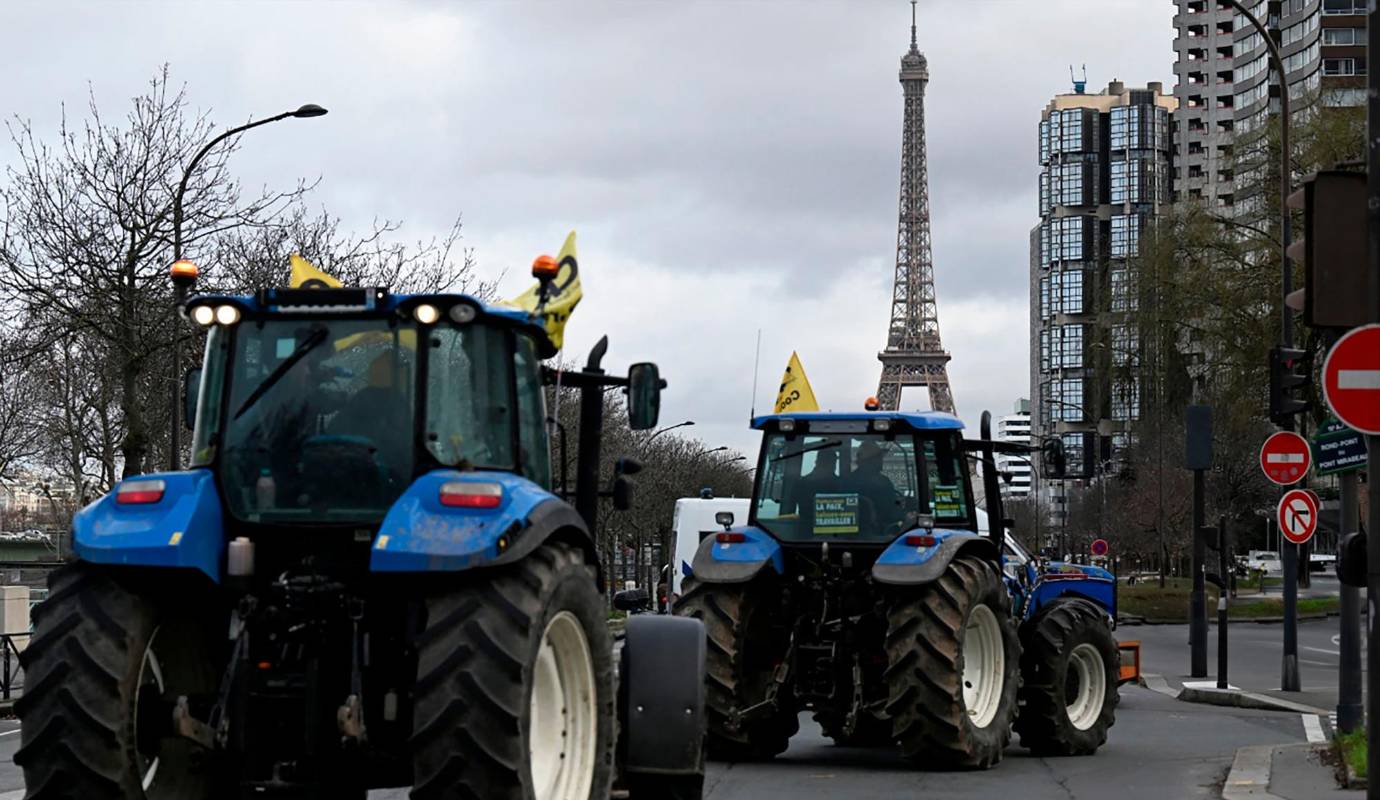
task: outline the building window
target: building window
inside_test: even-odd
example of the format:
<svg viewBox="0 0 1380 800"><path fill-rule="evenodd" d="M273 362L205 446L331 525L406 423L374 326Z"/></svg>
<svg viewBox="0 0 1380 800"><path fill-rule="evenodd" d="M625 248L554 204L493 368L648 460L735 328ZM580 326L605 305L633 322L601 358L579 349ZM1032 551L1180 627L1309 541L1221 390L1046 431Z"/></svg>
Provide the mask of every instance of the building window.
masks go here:
<svg viewBox="0 0 1380 800"><path fill-rule="evenodd" d="M1131 277L1131 270L1124 268L1110 270L1110 311L1115 312L1127 312L1136 310L1138 306Z"/></svg>
<svg viewBox="0 0 1380 800"><path fill-rule="evenodd" d="M1056 421L1071 422L1080 422L1084 420L1083 403L1083 380L1079 378L1054 380L1054 396L1051 402L1053 406L1052 415Z"/></svg>
<svg viewBox="0 0 1380 800"><path fill-rule="evenodd" d="M1133 379L1114 381L1112 388L1111 407L1111 418L1118 421L1131 421L1139 419L1140 405L1140 390L1139 383Z"/></svg>
<svg viewBox="0 0 1380 800"><path fill-rule="evenodd" d="M1085 180L1085 165L1080 162L1057 165L1053 171L1051 191L1053 204L1078 206L1088 204Z"/></svg>
<svg viewBox="0 0 1380 800"><path fill-rule="evenodd" d="M1066 434L1061 437L1064 446L1066 475L1077 476L1084 474L1085 454L1085 436L1079 432L1072 434Z"/></svg>
<svg viewBox="0 0 1380 800"><path fill-rule="evenodd" d="M1050 175L1048 171L1041 171L1039 178L1039 215L1044 216L1048 215L1052 210L1052 206L1050 194Z"/></svg>
<svg viewBox="0 0 1380 800"><path fill-rule="evenodd" d="M1059 305L1063 314L1079 314L1084 313L1084 289L1083 272L1080 268L1059 273L1061 279L1059 285Z"/></svg>
<svg viewBox="0 0 1380 800"><path fill-rule="evenodd" d="M1323 31L1323 45L1351 45L1355 44L1366 45L1365 29L1357 28L1328 28Z"/></svg>
<svg viewBox="0 0 1380 800"><path fill-rule="evenodd" d="M1114 215L1111 219L1111 231L1110 254L1112 258L1128 258L1137 256L1139 252L1139 241L1141 233L1142 219L1141 215L1132 214L1130 215Z"/></svg>
<svg viewBox="0 0 1380 800"><path fill-rule="evenodd" d="M1050 156L1050 124L1048 120L1041 120L1039 127L1039 159L1042 164L1047 163Z"/></svg>
<svg viewBox="0 0 1380 800"><path fill-rule="evenodd" d="M1055 312L1051 302L1051 295L1050 291L1051 281L1051 277L1045 276L1040 279L1039 284L1039 302L1040 318L1045 319L1050 318Z"/></svg>
<svg viewBox="0 0 1380 800"><path fill-rule="evenodd" d="M1367 10L1367 0L1323 0L1323 15L1337 15L1364 14Z"/></svg>
<svg viewBox="0 0 1380 800"><path fill-rule="evenodd" d="M1039 337L1040 349L1040 371L1046 372L1052 369L1050 347L1050 329L1046 328L1041 328Z"/></svg>
<svg viewBox="0 0 1380 800"><path fill-rule="evenodd" d="M1084 123L1084 114L1083 109L1071 109L1060 112L1060 130L1059 153L1072 153L1081 152L1089 148L1085 148Z"/></svg>
<svg viewBox="0 0 1380 800"><path fill-rule="evenodd" d="M1083 325L1062 325L1059 329L1059 351L1057 355L1058 362L1057 367L1064 369L1080 369L1083 365Z"/></svg>
<svg viewBox="0 0 1380 800"><path fill-rule="evenodd" d="M1043 225L1041 231L1041 263L1046 267L1059 260L1081 261L1084 257L1085 242L1088 219L1082 216L1069 216L1053 219Z"/></svg>
<svg viewBox="0 0 1380 800"><path fill-rule="evenodd" d="M1154 163L1142 158L1134 158L1111 163L1109 200L1112 204L1131 203L1154 203L1156 186L1156 169ZM1167 194L1161 190L1160 196Z"/></svg>
<svg viewBox="0 0 1380 800"><path fill-rule="evenodd" d="M1334 59L1323 59L1323 74L1327 76L1348 76L1364 74L1364 66L1358 73L1355 59L1349 58L1338 58Z"/></svg>
<svg viewBox="0 0 1380 800"><path fill-rule="evenodd" d="M1130 325L1113 325L1111 329L1110 349L1111 353L1111 362L1114 367L1124 368L1134 365L1138 350L1138 333L1135 327Z"/></svg>

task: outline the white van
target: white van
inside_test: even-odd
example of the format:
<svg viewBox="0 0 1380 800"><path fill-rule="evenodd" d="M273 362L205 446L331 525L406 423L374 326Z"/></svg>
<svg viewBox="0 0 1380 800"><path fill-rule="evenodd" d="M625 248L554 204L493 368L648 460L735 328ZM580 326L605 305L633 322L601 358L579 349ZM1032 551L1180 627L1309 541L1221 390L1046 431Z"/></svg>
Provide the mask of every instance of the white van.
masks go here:
<svg viewBox="0 0 1380 800"><path fill-rule="evenodd" d="M731 512L734 516L734 526L747 525L751 503L749 498L683 498L677 500L674 509L672 525L674 540L674 560L669 564L671 576L670 594L673 602L681 594L683 579L691 570L695 555L703 538L723 530L714 520L718 512Z"/></svg>

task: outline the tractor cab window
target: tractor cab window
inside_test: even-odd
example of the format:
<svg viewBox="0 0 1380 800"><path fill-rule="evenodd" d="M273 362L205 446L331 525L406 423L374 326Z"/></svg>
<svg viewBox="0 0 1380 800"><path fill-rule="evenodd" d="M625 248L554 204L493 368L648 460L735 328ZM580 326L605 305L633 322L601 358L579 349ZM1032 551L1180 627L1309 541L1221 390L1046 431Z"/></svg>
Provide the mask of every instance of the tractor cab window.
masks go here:
<svg viewBox="0 0 1380 800"><path fill-rule="evenodd" d="M286 319L244 323L234 332L228 393L219 453L223 488L230 512L238 518L267 522L306 519L325 521L378 520L412 479L417 331L388 320ZM206 369L207 383L218 370Z"/></svg>
<svg viewBox="0 0 1380 800"><path fill-rule="evenodd" d="M817 541L827 538L876 541L889 540L915 523L920 507L920 485L914 439L905 436L889 440L879 434L811 434L792 436L777 432L766 437L755 497L754 520L783 541Z"/></svg>
<svg viewBox="0 0 1380 800"><path fill-rule="evenodd" d="M441 326L429 331L425 440L427 449L437 462L447 467L511 469L515 466L514 440L515 436L514 361L509 349L509 337L503 330L481 325L466 325L461 327Z"/></svg>
<svg viewBox="0 0 1380 800"><path fill-rule="evenodd" d="M970 510L966 490L967 471L960 451L954 447L952 440L931 440L924 441L924 455L927 468L929 495L928 513L934 517L937 526L952 525L969 522Z"/></svg>
<svg viewBox="0 0 1380 800"><path fill-rule="evenodd" d="M549 488L551 483L551 471L549 441L547 435L545 397L536 345L528 335L517 335L516 340L515 362L518 403L520 459L524 475L539 485Z"/></svg>

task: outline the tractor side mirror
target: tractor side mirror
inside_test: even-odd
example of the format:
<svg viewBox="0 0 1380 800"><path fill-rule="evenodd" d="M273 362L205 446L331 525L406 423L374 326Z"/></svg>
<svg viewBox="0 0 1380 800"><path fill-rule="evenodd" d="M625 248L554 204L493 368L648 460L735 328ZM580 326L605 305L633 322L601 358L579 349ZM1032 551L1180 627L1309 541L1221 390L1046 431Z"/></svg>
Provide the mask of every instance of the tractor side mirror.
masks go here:
<svg viewBox="0 0 1380 800"><path fill-rule="evenodd" d="M726 511L720 511L715 514L715 522L726 530L731 528L735 520L734 512Z"/></svg>
<svg viewBox="0 0 1380 800"><path fill-rule="evenodd" d="M182 394L183 414L183 423L187 430L194 430L197 405L197 397L203 369L200 367L195 367L187 370L184 374Z"/></svg>
<svg viewBox="0 0 1380 800"><path fill-rule="evenodd" d="M1050 478L1064 478L1066 469L1066 461L1064 448L1062 440L1056 438L1046 439L1041 448L1042 462L1044 466L1044 476Z"/></svg>
<svg viewBox="0 0 1380 800"><path fill-rule="evenodd" d="M635 491L635 484L633 480L625 475L619 475L614 482L612 492L613 508L618 511L627 511L633 507Z"/></svg>
<svg viewBox="0 0 1380 800"><path fill-rule="evenodd" d="M648 362L634 364L629 368L627 393L629 423L632 430L648 430L656 426L660 409L660 394L665 382L660 378L658 365Z"/></svg>

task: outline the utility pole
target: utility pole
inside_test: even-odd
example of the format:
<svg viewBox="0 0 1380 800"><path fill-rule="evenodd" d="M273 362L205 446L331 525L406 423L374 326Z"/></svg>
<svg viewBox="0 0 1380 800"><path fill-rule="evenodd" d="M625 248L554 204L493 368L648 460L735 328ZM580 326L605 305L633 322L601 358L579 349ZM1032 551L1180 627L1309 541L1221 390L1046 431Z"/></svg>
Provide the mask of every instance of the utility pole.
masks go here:
<svg viewBox="0 0 1380 800"><path fill-rule="evenodd" d="M1368 70L1367 135L1368 200L1367 207L1369 272L1369 321L1380 325L1380 70ZM1380 634L1377 609L1380 602L1380 541L1367 547L1368 601L1371 612L1367 618L1367 629L1369 660L1367 708L1369 721L1367 734L1368 744L1367 766L1369 775L1378 776L1368 782L1367 800L1380 800L1380 737L1376 737L1380 717ZM1367 438L1368 449L1367 466L1367 490L1369 503L1367 537L1375 537L1380 529L1380 436L1369 434ZM1380 5L1372 1L1367 10L1368 53L1380 52Z"/></svg>

